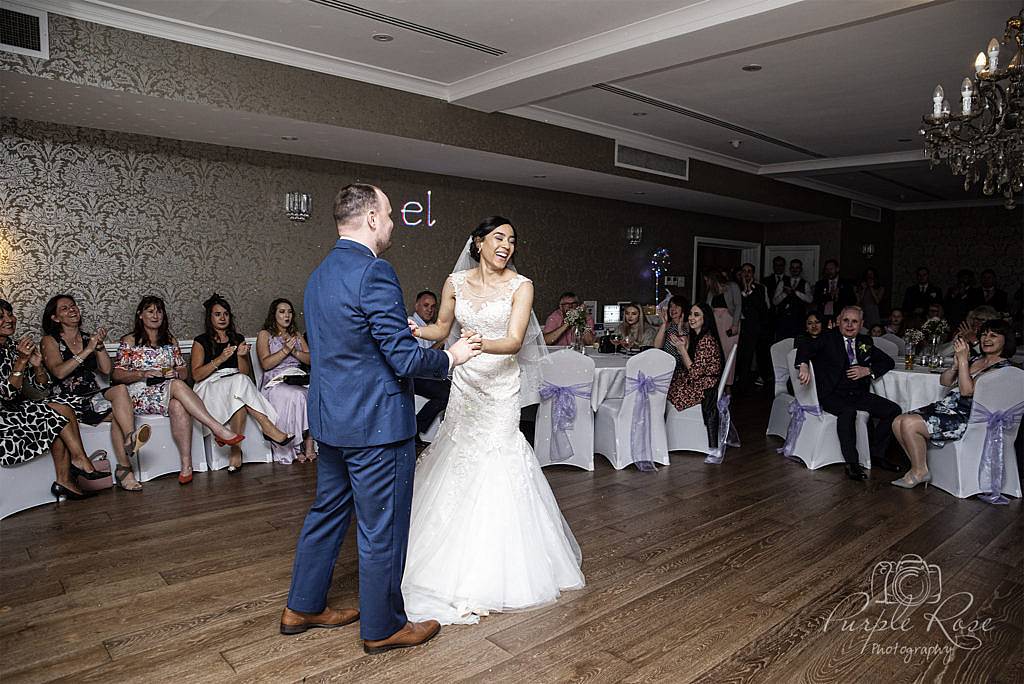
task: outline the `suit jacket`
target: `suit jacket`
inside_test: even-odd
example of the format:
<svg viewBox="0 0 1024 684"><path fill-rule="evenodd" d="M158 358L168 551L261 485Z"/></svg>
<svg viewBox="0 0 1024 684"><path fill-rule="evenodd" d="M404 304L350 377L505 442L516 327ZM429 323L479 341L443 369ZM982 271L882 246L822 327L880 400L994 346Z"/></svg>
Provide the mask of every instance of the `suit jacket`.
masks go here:
<svg viewBox="0 0 1024 684"><path fill-rule="evenodd" d="M914 312L919 310L926 315L928 307L934 303L942 304L943 300L943 296L940 288L931 284L927 285L926 291L922 293L918 284L906 288L903 303L904 316L912 316Z"/></svg>
<svg viewBox="0 0 1024 684"><path fill-rule="evenodd" d="M846 378L846 372L850 367L845 340L839 329L835 328L824 332L814 339L804 336L797 339L797 352L795 361L797 365L806 362L813 362L816 386L819 401L841 388L860 389L866 392L870 391L871 377L865 377L853 383ZM893 369L895 365L894 359L873 345L870 335L858 334L854 346L858 364L867 367L876 378Z"/></svg>
<svg viewBox="0 0 1024 684"><path fill-rule="evenodd" d="M334 247L309 278L304 295L304 308L311 359L311 374L307 406L311 434L315 439L336 447L363 447L383 445L412 438L416 431L413 389L409 377L446 378L449 370L449 356L442 351L421 348L409 330L403 303L403 295L394 269L387 261L375 257L369 248L350 240L339 240Z"/></svg>
<svg viewBox="0 0 1024 684"><path fill-rule="evenodd" d="M775 306L772 300L776 291L777 286L781 280L785 278L787 274L783 274L777 279L774 273L772 273L761 278L760 281L765 288L769 299L770 311L774 316L775 310Z"/></svg>
<svg viewBox="0 0 1024 684"><path fill-rule="evenodd" d="M833 306L832 316L837 317L844 306L856 305L857 297L854 282L840 277L836 284L837 296ZM817 311L824 315L825 305L829 300L829 279L820 279L814 286L813 302Z"/></svg>
<svg viewBox="0 0 1024 684"><path fill-rule="evenodd" d="M985 301L983 288L977 287L969 290L968 297L969 307L972 309L984 305L991 306L999 312L1008 312L1010 307L1007 292L995 287L990 301Z"/></svg>

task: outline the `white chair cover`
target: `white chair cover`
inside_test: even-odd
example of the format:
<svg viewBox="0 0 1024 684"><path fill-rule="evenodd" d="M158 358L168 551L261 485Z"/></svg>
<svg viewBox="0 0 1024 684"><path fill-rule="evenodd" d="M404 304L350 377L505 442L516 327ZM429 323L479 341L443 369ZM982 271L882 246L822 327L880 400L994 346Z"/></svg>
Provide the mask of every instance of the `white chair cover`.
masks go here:
<svg viewBox="0 0 1024 684"><path fill-rule="evenodd" d="M650 414L649 435L653 462L662 465L669 465L664 418L667 393L657 392L644 396L639 393L627 391L624 397L605 400L598 408L595 424L594 446L595 452L603 454L616 469L621 469L635 463L631 443L634 410L638 401L649 401ZM641 371L648 377L662 377L673 372L675 367L675 359L666 352L656 349L650 349L630 358L626 365L627 388L630 378L636 379Z"/></svg>
<svg viewBox="0 0 1024 684"><path fill-rule="evenodd" d="M879 337L873 338L873 344L889 356L895 360L899 356L902 354L902 348L900 347L894 342L885 338L883 335Z"/></svg>
<svg viewBox="0 0 1024 684"><path fill-rule="evenodd" d="M787 364L787 355L794 347L794 338L785 338L771 346L770 351L774 371L775 387L773 402L765 435L774 435L784 439L790 422L789 406L795 398L787 390L787 382L790 376Z"/></svg>
<svg viewBox="0 0 1024 684"><path fill-rule="evenodd" d="M896 344L900 355L902 355L905 349L905 343L904 339L892 333L887 333L881 336L881 337Z"/></svg>
<svg viewBox="0 0 1024 684"><path fill-rule="evenodd" d="M52 458L47 454L11 467L0 467L0 519L29 508L56 501L50 492L50 488L55 479L55 474Z"/></svg>
<svg viewBox="0 0 1024 684"><path fill-rule="evenodd" d="M671 403L666 403L666 422L667 442L669 451L692 451L709 455L720 452L720 448L712 449L709 445L707 435L707 429L703 419L702 408L700 404L689 407L680 413ZM721 401L730 371L735 362L736 346L729 353L721 379L718 386L716 399Z"/></svg>
<svg viewBox="0 0 1024 684"><path fill-rule="evenodd" d="M1002 411L1024 402L1024 371L1013 367L1006 367L986 372L976 380L971 420L963 437L959 440L948 442L942 448L929 445L927 453L928 466L932 476L932 484L959 498L965 498L988 491L989 482L980 482L979 473L988 431L988 427L978 407L983 407L990 412ZM1019 417L1004 425L1002 431L1003 474L1001 493L1016 497L1022 496L1014 442L1020 423Z"/></svg>
<svg viewBox="0 0 1024 684"><path fill-rule="evenodd" d="M251 416L247 416L243 433L246 439L240 444L243 451L243 463L273 463L273 456L270 444L263 435L258 424ZM230 460L230 446L218 447L212 435L208 435L203 438L205 458L211 470L218 470L228 467ZM250 360L257 390L259 389L263 374L258 357L254 339L247 339L250 345ZM194 426L198 424L193 421Z"/></svg>
<svg viewBox="0 0 1024 684"><path fill-rule="evenodd" d="M595 364L593 359L574 351L566 349L549 354L540 363L541 383L541 401L538 407L535 426L534 449L541 467L554 464L572 465L591 472L594 468L594 419L590 399L595 373ZM566 402L563 407L573 406L575 410L575 419L568 421L571 426L560 435L557 422L552 415L558 412L559 401ZM560 445L555 440L563 440Z"/></svg>
<svg viewBox="0 0 1024 684"><path fill-rule="evenodd" d="M784 448L788 457L801 460L811 470L829 465L844 462L836 428L837 417L820 409L814 376L813 361L811 365L811 380L806 386L799 382L799 372L794 368L796 353L795 348L787 356L795 398L791 411L803 411L803 424L791 425ZM867 426L868 416L867 412L858 411L856 419L856 443L860 464L865 468L871 467Z"/></svg>

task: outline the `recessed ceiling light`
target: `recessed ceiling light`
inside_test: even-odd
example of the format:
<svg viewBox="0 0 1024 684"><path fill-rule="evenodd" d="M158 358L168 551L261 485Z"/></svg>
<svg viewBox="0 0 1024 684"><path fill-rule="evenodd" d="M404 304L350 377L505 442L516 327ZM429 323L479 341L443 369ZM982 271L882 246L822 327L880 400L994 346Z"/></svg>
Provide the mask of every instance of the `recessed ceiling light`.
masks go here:
<svg viewBox="0 0 1024 684"><path fill-rule="evenodd" d="M372 40L379 42L390 42L394 40L394 36L388 34L382 33L372 34Z"/></svg>
<svg viewBox="0 0 1024 684"><path fill-rule="evenodd" d="M762 70L762 65L754 63L750 64L746 64L741 67L742 70L748 72L754 72Z"/></svg>
<svg viewBox="0 0 1024 684"><path fill-rule="evenodd" d="M636 195L641 196L646 194L646 192L642 191L637 191L633 194Z"/></svg>
<svg viewBox="0 0 1024 684"><path fill-rule="evenodd" d="M914 140L911 138L900 138L896 141L902 143L911 142Z"/></svg>
<svg viewBox="0 0 1024 684"><path fill-rule="evenodd" d="M633 112L632 115L638 117L642 117L647 115L647 113L645 112Z"/></svg>
<svg viewBox="0 0 1024 684"><path fill-rule="evenodd" d="M286 135L288 136L281 136L281 139L285 141L296 141L300 139L296 136Z"/></svg>
<svg viewBox="0 0 1024 684"><path fill-rule="evenodd" d="M533 178L538 179L543 179L547 177L546 175L540 174L536 174L538 175L533 175Z"/></svg>

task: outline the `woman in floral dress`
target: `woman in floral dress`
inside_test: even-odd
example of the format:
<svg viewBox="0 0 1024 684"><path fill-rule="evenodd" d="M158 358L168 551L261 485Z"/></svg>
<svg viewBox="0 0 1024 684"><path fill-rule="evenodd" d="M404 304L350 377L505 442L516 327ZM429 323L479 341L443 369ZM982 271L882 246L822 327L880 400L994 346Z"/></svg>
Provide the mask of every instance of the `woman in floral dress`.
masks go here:
<svg viewBox="0 0 1024 684"><path fill-rule="evenodd" d="M936 446L943 446L945 442L959 440L966 431L972 407L975 384L980 376L991 369L1008 366L1016 350L1013 330L1004 320L994 319L982 324L978 336L981 354L971 357L969 343L958 335L954 340L954 366L941 374L940 381L945 386L955 388L941 400L899 416L893 422L893 432L911 461L911 469L904 477L893 481L893 485L910 489L918 484L930 482L931 476L927 464L927 446L929 441Z"/></svg>
<svg viewBox="0 0 1024 684"><path fill-rule="evenodd" d="M169 333L169 324L163 300L155 296L145 296L137 307L133 333L121 338L113 373L114 381L128 384L128 391L136 414L170 416L171 430L181 461L181 468L178 479L181 485L192 482L191 442L192 436L191 419L195 418L210 429L219 444L237 445L245 438L215 420L199 398L184 381L187 376L187 370L176 339Z"/></svg>

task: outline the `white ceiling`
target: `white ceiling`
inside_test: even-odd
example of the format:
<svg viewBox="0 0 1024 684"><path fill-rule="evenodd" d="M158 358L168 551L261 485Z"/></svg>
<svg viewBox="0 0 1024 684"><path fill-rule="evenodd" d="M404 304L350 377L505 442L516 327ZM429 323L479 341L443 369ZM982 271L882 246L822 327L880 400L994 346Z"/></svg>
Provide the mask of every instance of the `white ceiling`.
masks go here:
<svg viewBox="0 0 1024 684"><path fill-rule="evenodd" d="M930 106L930 93L937 82L953 93L991 36L1001 36L1006 19L1021 10L1021 0L354 0L114 0L16 0L24 5L137 31L395 87L487 111L501 111L597 133L664 154L684 155L822 188L895 208L950 201L978 201L977 193L966 193L944 167L930 172L921 158L920 117ZM506 52L498 56L422 32L432 30ZM395 40L383 44L370 39L374 33L389 33ZM751 74L739 68L750 62L764 66ZM423 28L413 30L394 23L411 22Z"/></svg>

